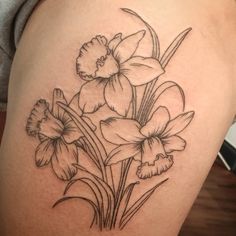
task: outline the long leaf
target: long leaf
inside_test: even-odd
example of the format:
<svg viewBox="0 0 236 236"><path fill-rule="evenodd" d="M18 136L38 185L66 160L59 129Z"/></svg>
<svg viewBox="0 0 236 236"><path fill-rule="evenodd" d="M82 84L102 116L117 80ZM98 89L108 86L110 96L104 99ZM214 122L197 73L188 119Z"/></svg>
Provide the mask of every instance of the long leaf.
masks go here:
<svg viewBox="0 0 236 236"><path fill-rule="evenodd" d="M82 178L82 181L84 181L89 184L94 184L101 197L101 201L100 205L101 203L102 218L103 226L105 226L106 219L107 213L109 210L109 206L108 197L104 193L104 189L103 189L92 180L88 178Z"/></svg>
<svg viewBox="0 0 236 236"><path fill-rule="evenodd" d="M135 182L130 184L126 187L126 188L122 197L119 209L117 216L116 224L120 225L119 226L120 228L121 224L121 220L124 214L125 213L130 200L131 195L136 184L139 184L139 182Z"/></svg>
<svg viewBox="0 0 236 236"><path fill-rule="evenodd" d="M105 182L100 178L92 173L82 166L78 164L74 164L75 167L81 171L85 172L91 176L91 177L95 179L104 187L108 194L112 195L113 197L114 195L112 188Z"/></svg>
<svg viewBox="0 0 236 236"><path fill-rule="evenodd" d="M96 153L94 153L93 148L92 149L86 141L85 137L81 137L79 140L78 139L76 144L83 149L93 162L98 168L99 170L100 166L99 168L99 163L96 157Z"/></svg>
<svg viewBox="0 0 236 236"><path fill-rule="evenodd" d="M86 185L90 188L91 192L94 196L96 200L99 211L100 223L101 221L103 225L104 220L104 216L107 209L107 202L108 201L104 201L104 196L103 191L96 182L92 180L89 178L84 177L82 178L75 179L71 181L70 181L66 187L65 192L64 190L64 195L68 194L68 191L77 183L81 183ZM76 194L72 194L78 196L82 196L82 192L76 192ZM104 202L105 202L105 206L104 207Z"/></svg>
<svg viewBox="0 0 236 236"><path fill-rule="evenodd" d="M167 178L156 185L141 196L131 207L127 210L122 218L121 223L120 229L121 228L122 230L125 226L130 220L137 212L143 205L151 196L158 187L162 185L162 184L168 180L168 178Z"/></svg>
<svg viewBox="0 0 236 236"><path fill-rule="evenodd" d="M150 118L150 117L157 108L155 105L158 101L158 100L162 94L163 94L167 91L174 87L177 88L180 94L182 101L182 109L184 112L185 106L185 95L183 89L176 83L172 81L166 81L160 85L156 84L157 85L153 88L155 89L150 99L149 105L145 112L147 117Z"/></svg>
<svg viewBox="0 0 236 236"><path fill-rule="evenodd" d="M170 60L177 50L178 48L181 44L187 35L191 30L191 28L188 28L182 32L177 36L166 50L161 58L160 62L161 62L162 67L165 68Z"/></svg>
<svg viewBox="0 0 236 236"><path fill-rule="evenodd" d="M97 224L98 223L99 217L99 211L97 205L91 200L90 199L78 196L66 196L68 197L64 197L60 199L54 203L53 208L62 203L69 200L74 199L78 199L83 200L89 203L92 207L94 211L94 217L92 223L91 221L90 229L93 226L95 219Z"/></svg>
<svg viewBox="0 0 236 236"><path fill-rule="evenodd" d="M158 37L154 29L144 20L135 12L130 9L126 8L122 8L120 9L127 13L128 13L136 17L142 21L148 29L151 35L153 47L152 52L152 57L155 58L159 59L160 53L160 45Z"/></svg>
<svg viewBox="0 0 236 236"><path fill-rule="evenodd" d="M71 108L64 104L60 102L57 102L58 105L65 110L72 119L77 126L82 132L85 137L90 144L92 146L90 147L94 149L93 151L95 152L98 159L101 170L103 177L104 180L107 180L107 176L104 163L103 160L107 158L107 154L105 149L103 145L98 138L94 132L84 120Z"/></svg>
<svg viewBox="0 0 236 236"><path fill-rule="evenodd" d="M88 176L96 182L97 186L99 186L102 188L101 191L101 192L103 196L104 202L107 203L107 208L106 206L107 211L105 213L105 224L107 225L112 214L112 212L114 208L114 194L111 188L108 184L98 177L90 172L86 169L80 165L78 164L74 164L75 167L82 172L86 173ZM106 193L106 197L105 195Z"/></svg>

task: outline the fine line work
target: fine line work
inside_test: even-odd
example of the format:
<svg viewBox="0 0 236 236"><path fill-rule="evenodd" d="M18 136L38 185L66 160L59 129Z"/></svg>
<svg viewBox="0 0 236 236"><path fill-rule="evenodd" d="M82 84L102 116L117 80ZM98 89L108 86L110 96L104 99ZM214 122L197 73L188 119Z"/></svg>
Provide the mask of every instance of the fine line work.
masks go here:
<svg viewBox="0 0 236 236"><path fill-rule="evenodd" d="M131 9L124 8L120 9L128 16L142 24L143 28L126 36L120 32L109 38L101 34L96 35L81 46L77 58L74 59L76 64L77 79L85 82L71 98L66 97L61 88L54 88L50 103L44 99L38 99L33 107L26 123L26 131L28 135L36 139L38 143L35 152L35 163L38 168L45 167L50 168L56 178L65 184L64 192L54 201L53 209L60 206L66 207L66 203L72 199L85 202L90 205L93 212L90 227L95 229L104 230L124 229L133 220L140 210L155 192L161 191L161 186L172 179L166 175L176 161L175 153L184 151L187 144L186 140L181 137L181 133L188 127L194 116L194 111L185 111L186 100L184 92L180 85L173 81L159 82L159 78L166 72L167 66L191 30L190 27L178 34L167 48L161 55L158 35L152 27L139 15ZM137 53L143 39L151 36L152 48L151 56L146 57ZM140 184L152 179L155 184L139 196L133 197L135 190ZM172 111L169 100L173 101L178 104L179 110L178 114ZM99 113L103 115L98 121L93 118Z"/></svg>

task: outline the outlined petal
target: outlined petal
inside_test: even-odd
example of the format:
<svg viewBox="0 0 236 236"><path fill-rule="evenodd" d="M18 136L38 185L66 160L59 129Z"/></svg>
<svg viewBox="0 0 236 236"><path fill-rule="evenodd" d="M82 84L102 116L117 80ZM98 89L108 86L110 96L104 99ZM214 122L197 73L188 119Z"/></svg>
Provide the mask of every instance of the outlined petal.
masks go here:
<svg viewBox="0 0 236 236"><path fill-rule="evenodd" d="M64 125L63 124L60 120L56 118L48 111L45 118L39 123L39 133L44 135L52 139L54 139L59 138L62 134L64 129Z"/></svg>
<svg viewBox="0 0 236 236"><path fill-rule="evenodd" d="M98 68L97 65L97 60L102 57L106 57L109 53L109 49L107 45L107 38L101 35L97 35L96 37L92 38L92 40L84 44L81 48L78 56L76 62L76 66L77 72L80 76L86 80L89 80L91 77L95 79L95 75Z"/></svg>
<svg viewBox="0 0 236 236"><path fill-rule="evenodd" d="M166 156L166 154L162 143L160 139L156 138L148 138L147 140L146 138L142 144L142 163L148 163L149 165L153 165L155 161L158 157L159 156Z"/></svg>
<svg viewBox="0 0 236 236"><path fill-rule="evenodd" d="M62 90L58 88L55 88L53 91L53 95L52 110L52 114L58 119L62 121L63 121L63 117L65 112L64 111L57 103L58 102L60 102L66 105L68 104L65 98L64 94Z"/></svg>
<svg viewBox="0 0 236 236"><path fill-rule="evenodd" d="M109 165L115 164L124 160L130 158L134 156L139 152L140 152L139 147L139 145L133 144L123 144L125 145L120 145L120 146L112 150L110 154L109 153L108 157L106 161L106 164Z"/></svg>
<svg viewBox="0 0 236 236"><path fill-rule="evenodd" d="M104 138L109 142L117 145L135 143L139 142L143 139L146 138L139 132L140 126L140 124L136 121L131 119L115 118L110 118L108 119L100 122L101 126L101 131Z"/></svg>
<svg viewBox="0 0 236 236"><path fill-rule="evenodd" d="M39 133L38 136L38 137L40 141L41 142L42 142L48 139L48 137L44 135Z"/></svg>
<svg viewBox="0 0 236 236"><path fill-rule="evenodd" d="M117 61L113 56L111 53L110 54L105 57L107 58L98 59L97 63L98 67L97 71L96 69L95 77L98 78L109 78L113 75L118 73L119 71L119 65Z"/></svg>
<svg viewBox="0 0 236 236"><path fill-rule="evenodd" d="M111 110L113 110L119 114L119 115L126 116L128 112L132 98L133 94L131 85L127 78L122 75L117 76L117 75L109 79L109 80L105 88L105 99L107 104Z"/></svg>
<svg viewBox="0 0 236 236"><path fill-rule="evenodd" d="M157 135L157 136L163 132L165 130L166 126L170 119L170 115L168 109L165 107L161 106L155 111L150 119L146 124L146 125L142 127L140 131L143 135L148 137L153 135Z"/></svg>
<svg viewBox="0 0 236 236"><path fill-rule="evenodd" d="M160 63L157 59L151 58L146 58L138 56L134 57L133 57L124 63L122 64L120 69L123 74L127 77L132 85L137 86L145 84L151 81L161 75L165 72Z"/></svg>
<svg viewBox="0 0 236 236"><path fill-rule="evenodd" d="M27 119L26 130L27 134L35 137L39 132L39 125L42 120L46 118L46 114L49 110L48 111L49 104L43 99L39 99L41 100L38 100L31 111L29 118Z"/></svg>
<svg viewBox="0 0 236 236"><path fill-rule="evenodd" d="M141 151L140 151L135 155L133 156L135 157L133 157L135 161L140 161L141 163L141 156L142 158Z"/></svg>
<svg viewBox="0 0 236 236"><path fill-rule="evenodd" d="M110 50L114 51L117 46L122 40L122 33L119 33L115 35L113 39L109 42L108 46Z"/></svg>
<svg viewBox="0 0 236 236"><path fill-rule="evenodd" d="M41 167L47 165L51 160L52 156L54 152L53 140L49 139L45 139L44 141L40 143L36 149L35 154L35 162L37 167Z"/></svg>
<svg viewBox="0 0 236 236"><path fill-rule="evenodd" d="M143 38L145 34L145 30L142 30L128 36L121 41L116 48L114 52L114 55L117 60L121 63L125 62L127 60L132 57L136 50L137 50L139 43Z"/></svg>
<svg viewBox="0 0 236 236"><path fill-rule="evenodd" d="M164 156L160 156L155 162L153 165L149 165L148 163L142 164L138 167L137 172L137 176L141 179L151 178L153 176L160 175L164 172L165 172L172 167L173 163L173 156L169 156L165 157Z"/></svg>
<svg viewBox="0 0 236 236"><path fill-rule="evenodd" d="M152 108L149 113L149 118L151 117L151 113L152 115L156 109L161 106L165 106L168 110L170 114L171 119L172 119L185 111L185 95L183 89L176 83L172 81L167 81L165 82L157 82L154 87L153 92L152 100L153 102Z"/></svg>
<svg viewBox="0 0 236 236"><path fill-rule="evenodd" d="M63 133L63 137L66 142L67 143L71 143L77 140L81 137L83 136L83 134L80 130L76 125L73 120L70 120L70 121L66 123Z"/></svg>
<svg viewBox="0 0 236 236"><path fill-rule="evenodd" d="M66 144L62 139L58 139L55 144L55 151L53 156L52 157L52 167L55 173L59 179L64 180L64 181L69 180L77 173L77 168L73 165L78 163L78 152L77 148L75 144Z"/></svg>
<svg viewBox="0 0 236 236"><path fill-rule="evenodd" d="M194 116L194 111L190 111L190 112L183 113L178 116L172 120L168 123L165 130L162 134L161 136L164 137L169 137L179 133L185 129L189 124L192 120Z"/></svg>
<svg viewBox="0 0 236 236"><path fill-rule="evenodd" d="M82 110L86 113L92 113L99 109L99 108L105 104L104 93L104 89L107 82L107 79L106 79L99 78L95 79L86 83L82 86L79 98L79 105Z"/></svg>
<svg viewBox="0 0 236 236"><path fill-rule="evenodd" d="M185 149L186 145L186 141L180 137L176 135L162 139L163 145L166 152L166 153L170 153L174 151L183 151Z"/></svg>

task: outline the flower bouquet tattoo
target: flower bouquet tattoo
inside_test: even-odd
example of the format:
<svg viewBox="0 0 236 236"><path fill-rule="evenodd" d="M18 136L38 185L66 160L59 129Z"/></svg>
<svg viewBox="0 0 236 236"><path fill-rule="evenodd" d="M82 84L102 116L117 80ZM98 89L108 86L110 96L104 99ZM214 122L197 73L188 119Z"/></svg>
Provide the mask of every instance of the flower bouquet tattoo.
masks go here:
<svg viewBox="0 0 236 236"><path fill-rule="evenodd" d="M63 197L56 202L53 207L72 199L77 199L85 201L90 204L94 212L94 216L91 223L91 227L97 227L101 229L123 229L159 186L163 184L168 178L160 180L160 175L170 169L174 162L173 152L185 150L186 141L178 135L192 122L194 111L185 112L185 97L182 88L173 81L159 83L158 78L164 73L167 65L191 29L187 29L178 35L161 56L160 51L158 36L151 26L138 15L130 9L121 9L143 23L147 30L141 30L125 37L120 32L109 41L105 36L99 35L83 45L76 60L76 70L80 78L85 81L80 90L69 102L65 97L62 90L58 88L54 89L52 104L42 99L37 102L32 110L27 122L26 130L28 134L35 137L40 141L35 153L35 160L37 168L50 165L56 177L65 182L65 189ZM148 178L155 178L158 183L135 200L131 201L133 191L140 181L144 181ZM147 32L151 35L152 43L152 53L149 58L137 54L137 50ZM167 101L170 97L171 91L175 91L175 100L182 111L178 114L173 115ZM91 117L105 107L112 115L100 120L97 126ZM138 181L130 181L129 174L134 167ZM90 164L85 166L80 160L83 154ZM81 186L81 190L71 193L74 187ZM113 146L109 152L106 144ZM82 187L87 187L85 192Z"/></svg>

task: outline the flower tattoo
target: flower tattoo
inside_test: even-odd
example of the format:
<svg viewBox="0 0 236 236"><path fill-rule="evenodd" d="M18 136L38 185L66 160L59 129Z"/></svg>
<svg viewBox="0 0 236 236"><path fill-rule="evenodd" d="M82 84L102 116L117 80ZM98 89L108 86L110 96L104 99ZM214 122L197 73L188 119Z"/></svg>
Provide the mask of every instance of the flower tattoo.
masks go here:
<svg viewBox="0 0 236 236"><path fill-rule="evenodd" d="M87 43L82 46L77 61L77 73L85 80L89 81L82 87L80 97L80 107L86 112L93 112L106 103L113 110L121 115L126 116L133 97L132 86L138 86L149 82L161 75L164 71L158 60L154 58L146 58L139 56L134 56L140 42L146 33L142 30L126 37L127 38L122 39L122 34L120 33L114 36L114 37L108 44L108 40L103 36L97 36Z"/></svg>
<svg viewBox="0 0 236 236"><path fill-rule="evenodd" d="M170 115L166 107L159 107L153 114L150 120L142 127L135 119L110 118L105 121L101 121L101 128L104 138L108 141L119 146L110 153L108 157L107 164L114 164L129 158L132 157L141 163L137 172L138 177L144 179L155 175L159 175L168 170L173 165L173 156L168 155L174 151L183 151L186 145L186 141L177 135L186 128L193 118L194 112L189 112L181 114L170 121ZM131 132L127 132L126 127L128 127ZM113 129L113 133L109 131Z"/></svg>
<svg viewBox="0 0 236 236"><path fill-rule="evenodd" d="M49 105L46 101L41 99L37 102L32 110L29 118L28 119L26 129L28 134L34 136L38 135L40 142L39 146L36 148L35 157L36 166L41 167L47 165L51 162L52 168L55 173L57 177L63 180L70 180L77 172L77 168L73 164L78 164L78 151L76 146L75 141L84 135L75 124L68 114L56 103L58 102L62 102L67 105L63 92L59 89L55 89L53 95L53 106L50 112Z"/></svg>
<svg viewBox="0 0 236 236"><path fill-rule="evenodd" d="M123 8L122 11L133 16L143 24L143 28L136 32L126 35L119 33L110 38L104 35L97 35L79 47L78 55L75 59L77 76L84 83L78 89L77 93L67 102L62 89L56 88L53 91L51 106L45 99L38 100L31 111L26 123L26 131L29 136L34 137L37 143L35 147L35 161L37 168L48 166L48 170L53 172L56 178L65 184L65 190L62 196L54 203L53 208L64 202L74 199L88 202L93 210L94 215L90 226L102 230L124 229L145 203L169 178L171 174L171 168L179 158L177 153L185 150L187 143L184 133L194 118L195 112L185 110L186 101L183 89L173 81L160 82L159 77L165 73L168 64L191 30L191 28L186 29L178 35L161 56L159 39L154 29L135 12L129 9ZM150 56L144 56L139 53L139 48L144 38L151 36L152 52ZM156 183L142 195L132 198L133 189L144 185L148 178ZM173 113L173 107L166 99L172 99L178 106ZM136 174L136 181L130 179L129 174L133 169ZM115 174L114 165L119 173ZM73 188L77 190L72 195Z"/></svg>

